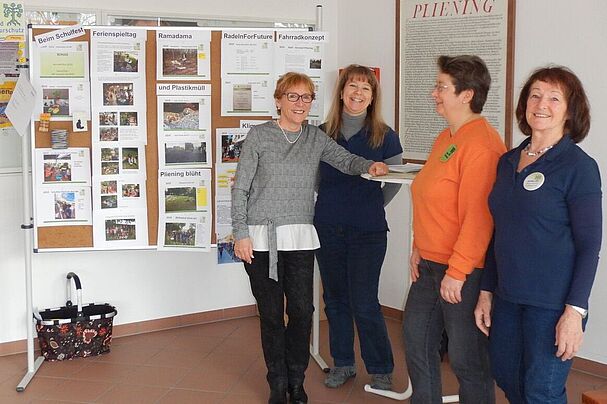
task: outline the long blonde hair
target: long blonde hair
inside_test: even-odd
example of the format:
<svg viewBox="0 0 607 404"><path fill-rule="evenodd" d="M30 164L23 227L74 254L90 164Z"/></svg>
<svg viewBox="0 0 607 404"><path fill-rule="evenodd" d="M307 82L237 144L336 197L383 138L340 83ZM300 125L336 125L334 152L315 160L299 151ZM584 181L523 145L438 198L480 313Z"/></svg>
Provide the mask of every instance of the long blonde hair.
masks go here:
<svg viewBox="0 0 607 404"><path fill-rule="evenodd" d="M372 148L376 149L382 145L388 127L381 117L380 108L380 87L375 75L371 69L365 66L352 64L342 70L339 76L331 106L325 125L325 131L331 138L336 139L339 135L342 123L342 115L344 106L341 95L347 83L352 80L358 80L368 82L372 89L372 100L370 104L367 108L367 113L365 119L365 126L369 131L369 143Z"/></svg>

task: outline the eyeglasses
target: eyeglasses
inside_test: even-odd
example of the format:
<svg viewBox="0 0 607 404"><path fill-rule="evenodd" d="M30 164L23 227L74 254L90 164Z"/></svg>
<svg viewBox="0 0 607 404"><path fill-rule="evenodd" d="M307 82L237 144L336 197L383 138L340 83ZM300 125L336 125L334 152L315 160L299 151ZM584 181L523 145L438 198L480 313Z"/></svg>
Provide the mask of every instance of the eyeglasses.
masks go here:
<svg viewBox="0 0 607 404"><path fill-rule="evenodd" d="M304 94L300 94L292 92L286 92L288 93L283 93L286 97L288 101L292 102L296 102L301 98L302 102L306 103L310 103L315 99L315 95L314 93L310 94L306 93Z"/></svg>
<svg viewBox="0 0 607 404"><path fill-rule="evenodd" d="M453 86L453 85L446 84L436 83L432 88L438 92L440 93Z"/></svg>

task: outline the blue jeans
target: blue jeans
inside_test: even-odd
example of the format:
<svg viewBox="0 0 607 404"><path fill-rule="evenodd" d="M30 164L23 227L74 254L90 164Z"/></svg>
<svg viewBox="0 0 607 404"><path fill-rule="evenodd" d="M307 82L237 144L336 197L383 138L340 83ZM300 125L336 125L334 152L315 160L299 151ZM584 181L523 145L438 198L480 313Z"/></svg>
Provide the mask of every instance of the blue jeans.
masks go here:
<svg viewBox="0 0 607 404"><path fill-rule="evenodd" d="M498 385L505 393L510 403L517 404L567 404L565 383L572 364L571 360L563 361L555 355L557 348L555 344L555 328L564 310L555 310L526 305L511 303L494 294L491 332L490 333L490 352L493 374Z"/></svg>
<svg viewBox="0 0 607 404"><path fill-rule="evenodd" d="M361 355L369 374L381 374L392 373L394 365L390 341L378 298L379 276L386 251L387 241L386 231L368 232L351 227L336 225L317 224L315 224L321 245L316 254L323 283L325 308L329 324L330 351L336 366L353 366L355 361L353 345L354 341L354 323L356 324L361 348Z"/></svg>
<svg viewBox="0 0 607 404"><path fill-rule="evenodd" d="M461 290L462 300L459 304L450 304L440 297L440 285L448 265L445 265L422 259L419 265L420 276L411 286L405 308L404 331L407 368L412 382L413 392L411 404L442 404L442 390L440 368L440 356L439 351L444 329L448 334L448 349L450 364L459 382L460 404L491 404L495 402L494 384L490 372L487 337L476 327L473 313L478 299L482 270L476 269L469 275Z"/></svg>
<svg viewBox="0 0 607 404"><path fill-rule="evenodd" d="M244 263L245 269L249 276L252 292L257 301L260 318L261 340L267 371L267 379L271 388L279 390L288 386L302 385L309 360L309 345L313 311L313 283L314 251L278 251L278 282L269 278L269 253L256 251L251 264ZM285 328L284 317L284 306L286 296L286 312L288 316L288 323Z"/></svg>

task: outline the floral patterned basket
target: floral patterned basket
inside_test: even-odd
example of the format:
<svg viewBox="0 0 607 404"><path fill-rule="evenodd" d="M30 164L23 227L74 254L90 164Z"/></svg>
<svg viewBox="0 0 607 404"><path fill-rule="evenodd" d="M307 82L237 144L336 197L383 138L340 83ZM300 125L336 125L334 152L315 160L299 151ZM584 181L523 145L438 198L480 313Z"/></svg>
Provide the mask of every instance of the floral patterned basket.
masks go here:
<svg viewBox="0 0 607 404"><path fill-rule="evenodd" d="M39 343L42 354L46 360L68 360L77 357L84 357L93 356L109 352L112 336L113 317L117 314L115 307L108 304L90 304L82 307L81 285L78 276L71 272L67 274L68 284L72 279L76 286L78 305L74 307L71 301L71 285L67 284L70 296L65 306L34 313Z"/></svg>

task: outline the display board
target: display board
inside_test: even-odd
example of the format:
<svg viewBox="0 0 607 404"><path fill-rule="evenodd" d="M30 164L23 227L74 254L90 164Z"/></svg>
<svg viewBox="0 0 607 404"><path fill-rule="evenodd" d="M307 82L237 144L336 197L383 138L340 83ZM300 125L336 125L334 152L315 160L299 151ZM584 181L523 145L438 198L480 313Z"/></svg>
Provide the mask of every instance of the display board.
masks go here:
<svg viewBox="0 0 607 404"><path fill-rule="evenodd" d="M208 251L212 242L221 245L222 253L230 249L229 189L247 127L271 119L276 114L272 95L276 79L287 71L298 71L308 74L316 84L319 97L310 114L311 123L319 123L324 109L322 102L324 79L322 60L326 34L306 31L228 30L198 28L130 27L32 27L30 34L30 78L38 93L37 106L32 117L32 162L36 249L126 249L155 247L159 249Z"/></svg>

